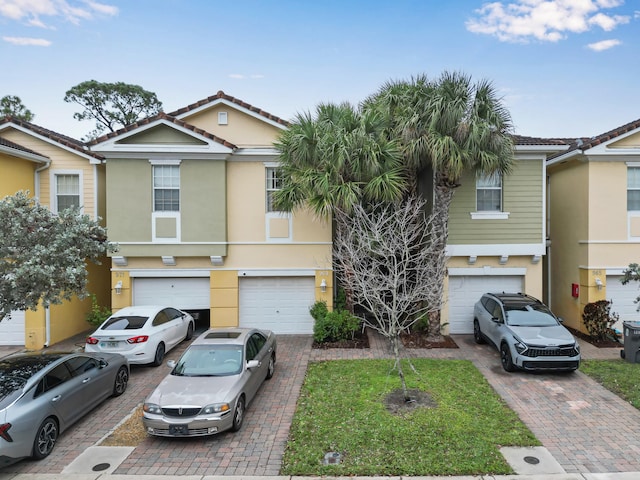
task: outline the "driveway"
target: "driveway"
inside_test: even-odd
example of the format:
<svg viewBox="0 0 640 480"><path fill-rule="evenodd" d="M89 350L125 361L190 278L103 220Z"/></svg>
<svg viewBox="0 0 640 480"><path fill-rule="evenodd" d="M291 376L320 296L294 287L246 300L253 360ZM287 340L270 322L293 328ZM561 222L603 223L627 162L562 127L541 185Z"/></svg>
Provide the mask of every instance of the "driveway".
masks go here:
<svg viewBox="0 0 640 480"><path fill-rule="evenodd" d="M454 336L458 349L419 349L405 350L409 356L420 357L468 359L476 365L496 391L529 427L567 473L640 471L640 416L638 411L601 387L579 371L572 374L553 374L507 373L502 370L497 352L488 345L475 345L472 336ZM278 355L276 373L270 381L264 383L253 405L249 407L242 430L236 433L223 433L217 436L186 439L145 438L113 473L125 475L197 475L274 476L278 474L298 396L309 361L361 358L391 358L385 340L376 335L370 335L371 348L362 350L335 349L327 350L311 349L311 336L280 335L278 339ZM169 370L163 367L133 367L129 387L124 395L116 399L110 399L61 436L54 452L49 458L39 462L26 460L3 469L1 473L59 473L88 447L95 445L133 411ZM585 358L619 358L619 349L599 349L581 342ZM188 345L184 342L167 355L167 359L176 359Z"/></svg>

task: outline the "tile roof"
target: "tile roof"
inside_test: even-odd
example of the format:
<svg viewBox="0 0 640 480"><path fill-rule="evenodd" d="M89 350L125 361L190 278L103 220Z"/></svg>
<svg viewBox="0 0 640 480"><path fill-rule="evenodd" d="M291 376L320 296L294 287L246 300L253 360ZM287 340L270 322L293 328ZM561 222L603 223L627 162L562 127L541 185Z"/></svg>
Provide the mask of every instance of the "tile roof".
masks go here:
<svg viewBox="0 0 640 480"><path fill-rule="evenodd" d="M85 145L92 146L128 132L133 131L141 127L160 120L164 120L194 132L195 133L221 144L231 149L237 149L237 146L223 139L204 130L178 119L173 116L160 111L157 115L145 118L118 130L104 135L92 140Z"/></svg>
<svg viewBox="0 0 640 480"><path fill-rule="evenodd" d="M290 123L283 119L251 105L235 97L226 94L221 90L216 93L218 94L206 98L170 113L171 116L178 116L201 107L209 103L222 99L240 106L252 112L262 116L272 121L288 127Z"/></svg>
<svg viewBox="0 0 640 480"><path fill-rule="evenodd" d="M578 150L584 151L618 137L624 134L640 128L640 119L638 119L599 135L592 137L585 137L576 139L571 143L569 148L567 151L552 155L547 159L549 160L568 153Z"/></svg>
<svg viewBox="0 0 640 480"><path fill-rule="evenodd" d="M553 138L549 138L531 137L519 135L513 135L512 137L515 145L527 145L531 146L535 145L546 146L567 146L575 142L575 139Z"/></svg>
<svg viewBox="0 0 640 480"><path fill-rule="evenodd" d="M20 145L4 138L0 136L0 146L6 147L26 153L44 158L50 158L46 156L27 148Z"/></svg>
<svg viewBox="0 0 640 480"><path fill-rule="evenodd" d="M7 124L13 124L28 130L64 146L71 149L100 160L105 158L101 155L87 150L82 142L73 138L53 131L26 121L17 118L12 116L7 116L3 118L0 118L0 126Z"/></svg>

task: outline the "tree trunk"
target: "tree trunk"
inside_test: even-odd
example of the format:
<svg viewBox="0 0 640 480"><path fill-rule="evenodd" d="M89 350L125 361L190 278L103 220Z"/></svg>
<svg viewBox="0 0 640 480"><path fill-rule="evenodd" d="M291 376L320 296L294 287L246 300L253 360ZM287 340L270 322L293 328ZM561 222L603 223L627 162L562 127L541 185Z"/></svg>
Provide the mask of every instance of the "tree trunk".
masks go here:
<svg viewBox="0 0 640 480"><path fill-rule="evenodd" d="M405 402L409 402L411 400L409 396L408 389L406 384L406 380L404 374L401 363L400 350L399 344L400 342L399 334L395 334L391 339L392 346L394 354L396 366L401 383L404 398Z"/></svg>
<svg viewBox="0 0 640 480"><path fill-rule="evenodd" d="M452 182L444 172L434 171L434 198L433 211L434 221L432 225L433 231L431 237L434 241L435 249L439 252L445 253L448 237L448 222L450 205L456 188L460 185L455 182ZM429 334L437 338L441 337L441 318L440 311L429 313ZM435 261L441 261L446 263L447 260L444 254L435 256ZM439 284L442 291L440 296L444 296L444 277ZM445 269L438 270L445 272Z"/></svg>

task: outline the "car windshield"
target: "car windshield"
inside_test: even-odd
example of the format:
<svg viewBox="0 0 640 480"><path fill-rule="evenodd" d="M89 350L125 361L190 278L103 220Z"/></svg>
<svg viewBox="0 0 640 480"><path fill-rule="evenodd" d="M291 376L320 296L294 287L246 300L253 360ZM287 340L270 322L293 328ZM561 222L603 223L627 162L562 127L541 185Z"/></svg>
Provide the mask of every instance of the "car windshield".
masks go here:
<svg viewBox="0 0 640 480"><path fill-rule="evenodd" d="M554 326L558 324L556 318L550 314L546 308L537 309L532 306L527 306L522 309L507 311L507 325L514 326L539 327Z"/></svg>
<svg viewBox="0 0 640 480"><path fill-rule="evenodd" d="M236 345L193 345L187 349L179 360L172 372L172 375L183 376L226 376L239 374L242 370L242 361L243 357L242 348Z"/></svg>
<svg viewBox="0 0 640 480"><path fill-rule="evenodd" d="M138 329L142 328L149 317L145 316L119 316L115 317L112 317L105 322L101 329L104 330L129 330Z"/></svg>

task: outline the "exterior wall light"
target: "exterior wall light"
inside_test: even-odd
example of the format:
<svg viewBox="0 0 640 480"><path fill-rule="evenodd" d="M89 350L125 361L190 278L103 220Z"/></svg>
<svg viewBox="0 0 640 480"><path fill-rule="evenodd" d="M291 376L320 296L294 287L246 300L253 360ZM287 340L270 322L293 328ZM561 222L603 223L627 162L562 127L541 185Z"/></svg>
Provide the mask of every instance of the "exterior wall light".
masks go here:
<svg viewBox="0 0 640 480"><path fill-rule="evenodd" d="M326 292L327 288L327 284L325 279L322 279L320 286L321 292Z"/></svg>
<svg viewBox="0 0 640 480"><path fill-rule="evenodd" d="M114 290L117 295L120 295L122 292L122 281L118 281L114 286Z"/></svg>

